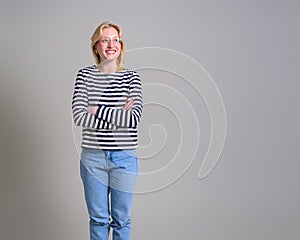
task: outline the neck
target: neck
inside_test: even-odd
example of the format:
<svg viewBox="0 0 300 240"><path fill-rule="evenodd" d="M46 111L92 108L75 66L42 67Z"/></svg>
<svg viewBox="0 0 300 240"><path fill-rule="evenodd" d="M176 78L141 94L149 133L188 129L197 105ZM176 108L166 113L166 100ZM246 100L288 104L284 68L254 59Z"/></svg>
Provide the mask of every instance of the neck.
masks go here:
<svg viewBox="0 0 300 240"><path fill-rule="evenodd" d="M97 67L101 72L106 73L112 73L117 72L117 66L116 61L112 61L107 60L103 61L99 64L98 63Z"/></svg>

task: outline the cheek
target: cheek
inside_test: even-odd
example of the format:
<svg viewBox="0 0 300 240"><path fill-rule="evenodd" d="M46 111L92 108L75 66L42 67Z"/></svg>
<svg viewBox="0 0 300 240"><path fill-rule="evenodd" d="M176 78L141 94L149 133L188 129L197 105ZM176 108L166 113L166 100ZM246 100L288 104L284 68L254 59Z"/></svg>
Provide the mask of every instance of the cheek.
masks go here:
<svg viewBox="0 0 300 240"><path fill-rule="evenodd" d="M100 46L97 46L97 51L100 53L104 52L104 48Z"/></svg>
<svg viewBox="0 0 300 240"><path fill-rule="evenodd" d="M121 45L120 45L117 50L118 53L121 53Z"/></svg>

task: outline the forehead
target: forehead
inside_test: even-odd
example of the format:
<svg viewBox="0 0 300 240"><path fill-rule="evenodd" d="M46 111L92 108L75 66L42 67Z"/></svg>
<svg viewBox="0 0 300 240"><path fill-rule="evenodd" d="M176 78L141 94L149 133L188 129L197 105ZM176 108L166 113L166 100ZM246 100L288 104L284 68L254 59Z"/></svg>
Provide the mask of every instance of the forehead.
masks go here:
<svg viewBox="0 0 300 240"><path fill-rule="evenodd" d="M117 36L119 35L117 30L113 27L105 27L107 28L103 28L102 31L102 37Z"/></svg>

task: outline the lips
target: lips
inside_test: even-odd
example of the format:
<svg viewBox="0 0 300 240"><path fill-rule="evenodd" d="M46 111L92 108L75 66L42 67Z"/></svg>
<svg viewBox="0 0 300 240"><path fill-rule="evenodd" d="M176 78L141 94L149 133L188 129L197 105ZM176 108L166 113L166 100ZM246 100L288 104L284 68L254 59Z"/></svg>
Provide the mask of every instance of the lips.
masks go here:
<svg viewBox="0 0 300 240"><path fill-rule="evenodd" d="M105 52L108 54L115 54L116 52L116 50L106 50Z"/></svg>

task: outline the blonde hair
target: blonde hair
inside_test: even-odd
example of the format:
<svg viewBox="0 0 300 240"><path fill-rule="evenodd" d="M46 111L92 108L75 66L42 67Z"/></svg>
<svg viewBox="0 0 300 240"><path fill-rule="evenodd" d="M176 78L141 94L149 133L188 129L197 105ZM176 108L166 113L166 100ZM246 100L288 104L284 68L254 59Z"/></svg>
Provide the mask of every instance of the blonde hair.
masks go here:
<svg viewBox="0 0 300 240"><path fill-rule="evenodd" d="M94 32L91 38L91 47L92 51L96 64L100 64L101 61L100 56L96 51L96 50L95 46L100 39L101 38L103 29L106 28L112 27L116 29L121 40L121 49L120 54L117 59L117 70L119 71L124 69L124 63L125 47L122 36L122 32L120 27L118 25L105 21L98 26Z"/></svg>

